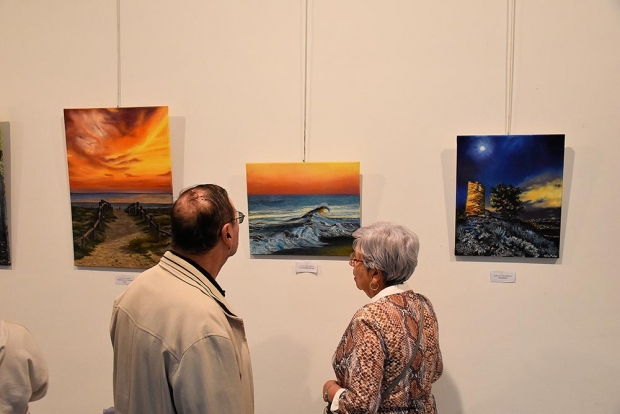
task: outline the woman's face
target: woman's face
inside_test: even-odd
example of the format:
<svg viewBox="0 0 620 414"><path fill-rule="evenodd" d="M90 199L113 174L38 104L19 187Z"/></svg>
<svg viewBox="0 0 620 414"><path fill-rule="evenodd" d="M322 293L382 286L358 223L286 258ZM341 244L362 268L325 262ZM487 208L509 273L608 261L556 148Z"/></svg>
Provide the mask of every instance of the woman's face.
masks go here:
<svg viewBox="0 0 620 414"><path fill-rule="evenodd" d="M372 273L375 273L371 270L367 270L362 260L362 255L356 250L352 255L350 262L353 268L353 272L354 280L356 284L357 288L365 292L369 296L367 297L372 297L371 292L370 285L372 281Z"/></svg>

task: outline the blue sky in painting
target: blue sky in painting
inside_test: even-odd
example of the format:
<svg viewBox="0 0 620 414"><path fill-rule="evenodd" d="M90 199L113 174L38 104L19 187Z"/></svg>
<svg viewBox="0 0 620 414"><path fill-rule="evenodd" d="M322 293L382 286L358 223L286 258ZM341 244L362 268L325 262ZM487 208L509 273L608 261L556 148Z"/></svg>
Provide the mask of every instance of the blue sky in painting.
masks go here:
<svg viewBox="0 0 620 414"><path fill-rule="evenodd" d="M466 201L468 181L477 181L485 185L487 205L489 205L490 189L502 183L519 187L527 193L522 199L532 207L548 207L540 194L552 193L535 189L541 189L561 186L563 175L564 151L564 135L519 135L501 136L457 136L457 208L463 207ZM527 200L527 194L536 194L537 200Z"/></svg>

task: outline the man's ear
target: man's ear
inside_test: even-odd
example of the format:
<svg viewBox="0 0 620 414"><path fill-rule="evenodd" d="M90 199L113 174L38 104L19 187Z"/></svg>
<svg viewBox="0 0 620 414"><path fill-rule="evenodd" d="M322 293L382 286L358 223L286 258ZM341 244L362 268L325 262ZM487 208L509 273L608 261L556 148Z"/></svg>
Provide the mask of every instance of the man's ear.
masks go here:
<svg viewBox="0 0 620 414"><path fill-rule="evenodd" d="M224 243L228 243L232 238L230 226L230 223L228 223L224 225L221 230L221 239Z"/></svg>

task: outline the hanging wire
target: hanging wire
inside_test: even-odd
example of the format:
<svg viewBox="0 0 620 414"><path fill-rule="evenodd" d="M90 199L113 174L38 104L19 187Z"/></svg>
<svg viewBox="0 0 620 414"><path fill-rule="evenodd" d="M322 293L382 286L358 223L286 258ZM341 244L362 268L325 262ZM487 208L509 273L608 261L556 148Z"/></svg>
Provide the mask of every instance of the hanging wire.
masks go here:
<svg viewBox="0 0 620 414"><path fill-rule="evenodd" d="M305 31L304 38L304 70L303 93L303 162L306 162L307 136L307 84L308 62L308 0L305 0L304 30Z"/></svg>
<svg viewBox="0 0 620 414"><path fill-rule="evenodd" d="M121 38L120 34L121 26L120 19L121 21L120 0L117 0L117 108L121 108Z"/></svg>
<svg viewBox="0 0 620 414"><path fill-rule="evenodd" d="M507 25L507 59L506 100L506 134L510 136L511 132L513 94L514 70L515 27L516 15L516 0L508 0Z"/></svg>

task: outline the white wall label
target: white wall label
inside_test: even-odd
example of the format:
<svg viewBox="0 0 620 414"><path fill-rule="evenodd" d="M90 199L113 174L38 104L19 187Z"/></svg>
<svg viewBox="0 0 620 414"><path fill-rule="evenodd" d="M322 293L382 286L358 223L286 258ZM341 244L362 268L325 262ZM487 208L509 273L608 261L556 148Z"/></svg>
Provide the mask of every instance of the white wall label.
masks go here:
<svg viewBox="0 0 620 414"><path fill-rule="evenodd" d="M492 271L490 274L490 282L507 283L515 283L516 281L516 272L496 271Z"/></svg>
<svg viewBox="0 0 620 414"><path fill-rule="evenodd" d="M117 275L116 278L116 285L129 285L136 277L136 275Z"/></svg>
<svg viewBox="0 0 620 414"><path fill-rule="evenodd" d="M318 274L318 263L314 262L296 262L295 265L295 269L296 273L309 273Z"/></svg>

